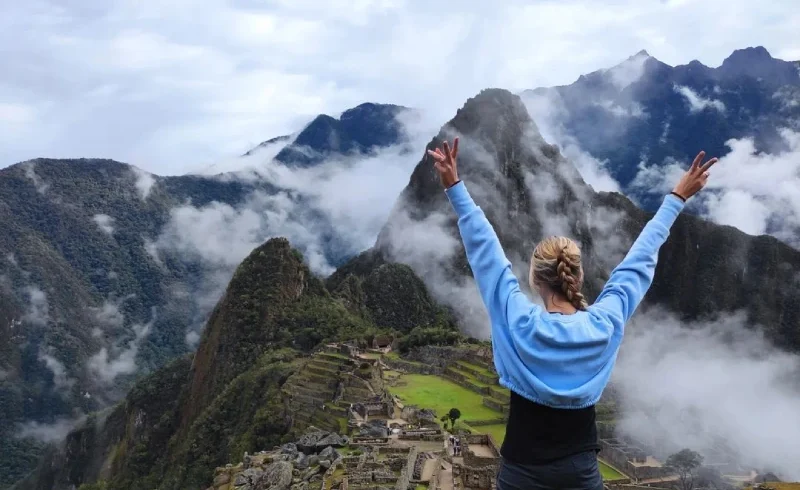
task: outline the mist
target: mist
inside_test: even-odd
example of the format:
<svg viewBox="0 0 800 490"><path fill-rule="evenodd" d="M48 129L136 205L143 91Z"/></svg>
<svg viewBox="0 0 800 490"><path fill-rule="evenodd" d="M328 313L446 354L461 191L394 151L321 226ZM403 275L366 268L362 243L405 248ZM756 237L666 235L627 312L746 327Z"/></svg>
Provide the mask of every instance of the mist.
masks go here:
<svg viewBox="0 0 800 490"><path fill-rule="evenodd" d="M690 323L680 322L672 314L656 309L638 313L628 326L612 381L620 395L622 415L617 424L618 433L646 443L656 442L657 456L663 458L684 448L690 448L704 454L708 462L736 459L745 467L774 472L783 478L795 481L800 480L800 426L796 423L800 408L800 385L796 382L800 369L800 357L777 350L768 342L756 327L748 324L744 314L726 314L713 321Z"/></svg>
<svg viewBox="0 0 800 490"><path fill-rule="evenodd" d="M203 276L200 289L190 298L200 312L186 333L186 342L191 347L195 347L206 316L220 299L236 267L258 246L273 237L286 237L295 248L302 252L309 267L317 275L328 276L345 260L373 246L379 231L386 222L397 197L406 184L420 154L415 149L424 148L436 124L423 113L410 111L398 117L406 133L406 141L395 146L374 150L371 154L333 155L316 165L306 168L289 167L273 159L286 140L267 145L245 156L212 165L201 173L207 174L225 169L236 170L208 177L227 181L236 180L247 183L255 189L236 205L219 202L198 206L188 203L171 209L169 220L155 240L147 241L148 251L158 264L171 253L200 263ZM175 289L172 293L183 298L187 292Z"/></svg>

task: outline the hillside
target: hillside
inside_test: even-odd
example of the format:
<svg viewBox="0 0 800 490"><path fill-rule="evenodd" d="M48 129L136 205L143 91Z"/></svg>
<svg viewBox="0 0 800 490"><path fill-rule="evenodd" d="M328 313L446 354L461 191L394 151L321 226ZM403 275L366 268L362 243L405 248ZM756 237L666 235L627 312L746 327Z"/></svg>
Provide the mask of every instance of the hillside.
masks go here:
<svg viewBox="0 0 800 490"><path fill-rule="evenodd" d="M647 180L647 168L667 166L674 160L682 161L702 147L710 154L724 156L732 151L727 142L732 139L753 138L756 150L779 153L788 147L780 131L784 128L800 131L800 62L790 62L774 58L761 46L736 50L715 69L695 60L685 65L670 66L642 51L617 66L583 75L571 85L525 91L522 95L534 119L547 128L550 141L566 147L574 144L601 162L626 194L652 212L658 207L661 190L653 191Z"/></svg>
<svg viewBox="0 0 800 490"><path fill-rule="evenodd" d="M118 161L98 159L56 160L42 158L0 169L0 367L0 489L30 471L42 447L40 441L15 436L35 435L38 440L58 438L69 424L91 412L105 408L124 397L135 378L195 349L204 326L237 266L251 250L270 237L289 233L300 250L318 258L318 262L337 264L360 251L360 247L335 232L329 215L311 198L299 192L283 189L268 179L247 175L159 177ZM337 121L338 138L356 137L363 152L399 142L401 128L395 118L403 108L365 103L344 113ZM313 138L313 123L287 144L313 150L330 157L343 154ZM305 242L299 238L311 225L318 235ZM287 157L274 165L300 165ZM208 240L210 234L218 234L218 240Z"/></svg>
<svg viewBox="0 0 800 490"><path fill-rule="evenodd" d="M195 354L181 358L136 383L124 401L111 409L92 415L83 426L68 436L65 448L51 450L35 473L17 488L65 488L98 478L111 480L111 488L199 488L214 467L258 449L277 444L313 423L326 423L315 400L330 401L339 382L336 373L342 363L336 355L323 354L310 360L304 355L323 342L340 339L365 338L381 330L371 318L375 313L388 314L404 323L436 327L436 311L428 319L415 316L404 320L407 311L390 304L366 305L362 315L351 314L344 302L331 295L302 262L302 254L292 249L286 239L276 238L255 249L236 271L224 295L213 312ZM400 266L395 272L382 272L380 277L391 279L400 270L395 286L406 290L409 286ZM411 284L411 288L420 287L419 296L428 296L423 286ZM343 391L356 390L351 399L363 394L354 387ZM423 311L427 304L421 303L422 310L411 305L410 311ZM326 419L338 428L336 419Z"/></svg>

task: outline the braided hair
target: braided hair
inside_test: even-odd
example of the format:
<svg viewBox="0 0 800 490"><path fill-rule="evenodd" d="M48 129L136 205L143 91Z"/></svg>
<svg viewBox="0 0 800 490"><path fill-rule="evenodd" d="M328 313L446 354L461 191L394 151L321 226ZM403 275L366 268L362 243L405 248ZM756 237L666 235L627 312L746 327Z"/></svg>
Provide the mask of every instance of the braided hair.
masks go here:
<svg viewBox="0 0 800 490"><path fill-rule="evenodd" d="M550 237L541 241L536 247L532 255L529 281L532 288L536 284L545 284L554 291L560 291L577 310L586 310L588 306L586 299L581 291L583 283L583 274L580 249L574 241L565 237Z"/></svg>

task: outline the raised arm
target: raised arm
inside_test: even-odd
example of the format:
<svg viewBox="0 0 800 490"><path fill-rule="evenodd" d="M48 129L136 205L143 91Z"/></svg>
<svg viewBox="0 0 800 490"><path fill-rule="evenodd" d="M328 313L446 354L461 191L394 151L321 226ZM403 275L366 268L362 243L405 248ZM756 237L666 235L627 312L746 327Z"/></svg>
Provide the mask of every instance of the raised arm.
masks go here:
<svg viewBox="0 0 800 490"><path fill-rule="evenodd" d="M672 225L682 210L687 199L704 187L709 175L708 170L718 160L714 158L701 165L706 154L701 151L674 189L664 200L656 214L646 225L624 259L612 272L608 281L590 310L607 317L614 324L615 335L622 335L624 331L624 324L630 319L652 283L658 258L658 251L668 237Z"/></svg>
<svg viewBox="0 0 800 490"><path fill-rule="evenodd" d="M476 205L469 194L464 183L458 179L457 166L458 139L456 137L452 151L446 141L441 149L429 152L433 159L446 193L458 217L459 230L473 274L483 301L488 311L493 327L506 327L533 311L536 307L520 289L518 281L512 272L510 262L505 255L496 233L481 208Z"/></svg>

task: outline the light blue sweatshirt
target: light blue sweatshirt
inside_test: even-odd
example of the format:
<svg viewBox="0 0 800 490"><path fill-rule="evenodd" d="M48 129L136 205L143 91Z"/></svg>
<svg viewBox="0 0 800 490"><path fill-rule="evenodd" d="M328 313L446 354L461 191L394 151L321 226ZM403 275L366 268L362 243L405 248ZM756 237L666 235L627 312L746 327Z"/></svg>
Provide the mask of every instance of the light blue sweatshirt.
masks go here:
<svg viewBox="0 0 800 490"><path fill-rule="evenodd" d="M458 225L474 277L490 318L494 361L501 385L534 402L557 408L579 409L596 404L607 384L623 337L625 324L630 318L652 283L659 249L668 237L670 228L684 207L684 201L670 194L666 197L657 213L644 228L625 258L614 270L595 303L586 310L571 314L550 313L532 302L521 290L494 230L481 209L474 202L462 181L445 191L458 216Z"/></svg>

